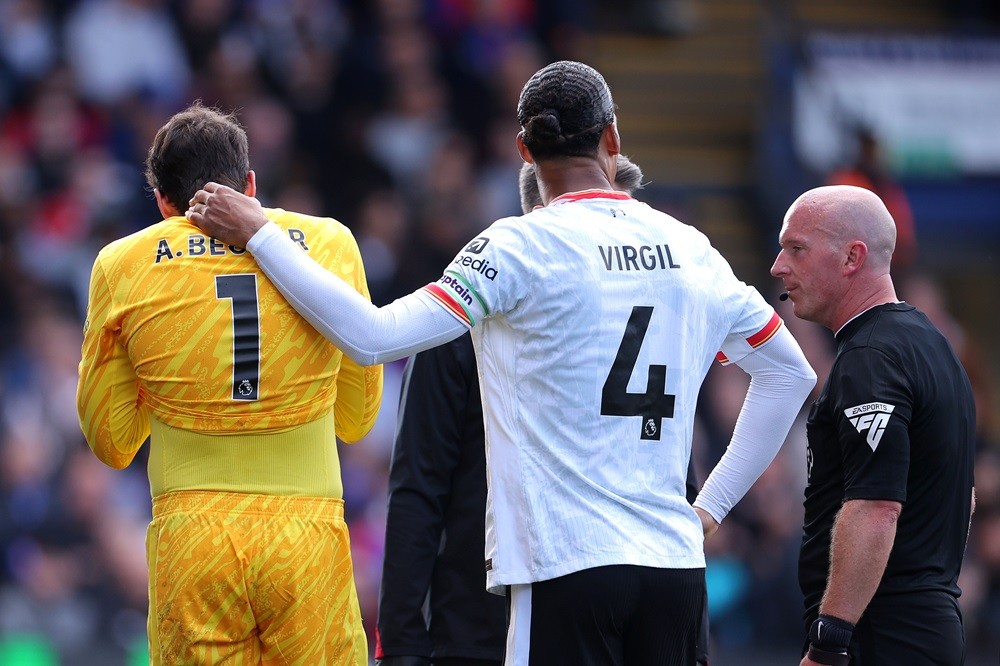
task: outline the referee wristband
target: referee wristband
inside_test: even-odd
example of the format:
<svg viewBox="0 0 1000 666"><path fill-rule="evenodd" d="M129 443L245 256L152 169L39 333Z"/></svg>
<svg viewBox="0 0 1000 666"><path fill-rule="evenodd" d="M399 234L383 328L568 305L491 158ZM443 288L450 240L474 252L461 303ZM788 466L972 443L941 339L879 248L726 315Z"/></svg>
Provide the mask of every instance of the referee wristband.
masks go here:
<svg viewBox="0 0 1000 666"><path fill-rule="evenodd" d="M810 644L806 657L816 663L826 666L849 666L849 655L845 652L834 652L823 650Z"/></svg>
<svg viewBox="0 0 1000 666"><path fill-rule="evenodd" d="M808 654L809 658L818 663L830 666L847 666L849 661L847 653L853 633L854 625L842 619L829 615L821 614L811 625L809 631L809 638L810 646Z"/></svg>

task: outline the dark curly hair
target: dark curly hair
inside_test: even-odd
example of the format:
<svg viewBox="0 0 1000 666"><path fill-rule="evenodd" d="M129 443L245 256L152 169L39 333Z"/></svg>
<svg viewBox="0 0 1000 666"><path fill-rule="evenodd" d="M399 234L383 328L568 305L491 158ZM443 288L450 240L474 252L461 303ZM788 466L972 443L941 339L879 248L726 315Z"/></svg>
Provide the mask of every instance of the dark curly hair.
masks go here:
<svg viewBox="0 0 1000 666"><path fill-rule="evenodd" d="M522 139L535 160L568 156L591 156L596 153L602 131L615 120L614 105L609 87L600 73L583 63L572 61L558 61L541 69L530 78L521 91L517 111L517 118L523 130Z"/></svg>
<svg viewBox="0 0 1000 666"><path fill-rule="evenodd" d="M174 115L157 132L148 153L145 174L148 185L158 190L180 212L186 211L191 197L207 182L214 181L241 191L245 189L249 170L249 148L246 133L234 116L196 102L184 110Z"/></svg>

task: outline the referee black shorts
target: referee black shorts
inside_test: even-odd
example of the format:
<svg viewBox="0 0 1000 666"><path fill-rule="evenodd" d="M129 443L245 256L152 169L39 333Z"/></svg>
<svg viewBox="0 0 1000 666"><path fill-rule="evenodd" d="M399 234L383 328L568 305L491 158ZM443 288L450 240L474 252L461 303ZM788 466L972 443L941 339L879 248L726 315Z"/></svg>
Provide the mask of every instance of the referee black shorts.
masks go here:
<svg viewBox="0 0 1000 666"><path fill-rule="evenodd" d="M965 637L961 612L956 598L945 591L915 591L901 594L878 595L872 600L855 629L850 648L851 666L883 666L899 664L909 666L960 666L965 663Z"/></svg>
<svg viewBox="0 0 1000 666"><path fill-rule="evenodd" d="M944 591L920 591L909 593L878 596L872 601L855 630L856 646L852 644L852 655L856 655L854 663L862 665L904 664L916 666L958 666L965 663L965 638L961 612L956 597Z"/></svg>
<svg viewBox="0 0 1000 666"><path fill-rule="evenodd" d="M625 565L617 565L587 569L554 579L509 588L510 615L504 666L646 666L652 664L695 664L698 638L705 600L704 569L667 569Z"/></svg>

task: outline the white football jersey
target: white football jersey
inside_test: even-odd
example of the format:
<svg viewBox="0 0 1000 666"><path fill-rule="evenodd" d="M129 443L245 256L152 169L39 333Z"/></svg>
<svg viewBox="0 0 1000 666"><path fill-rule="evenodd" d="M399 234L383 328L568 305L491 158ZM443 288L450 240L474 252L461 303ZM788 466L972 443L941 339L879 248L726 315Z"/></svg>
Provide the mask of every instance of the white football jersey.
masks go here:
<svg viewBox="0 0 1000 666"><path fill-rule="evenodd" d="M486 552L489 589L544 580L596 566L627 564L668 568L704 567L702 527L684 493L698 393L712 361L737 362L780 329L781 320L755 289L737 279L728 264L701 232L620 192L590 191L568 194L527 215L498 220L462 250L438 282L424 287L437 301L473 328L484 407L489 485Z"/></svg>

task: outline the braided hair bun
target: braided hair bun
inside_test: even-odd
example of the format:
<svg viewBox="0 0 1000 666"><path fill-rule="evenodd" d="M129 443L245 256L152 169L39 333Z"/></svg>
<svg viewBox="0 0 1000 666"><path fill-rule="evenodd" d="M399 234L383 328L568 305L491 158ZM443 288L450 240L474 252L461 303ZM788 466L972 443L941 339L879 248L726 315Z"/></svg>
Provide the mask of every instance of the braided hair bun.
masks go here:
<svg viewBox="0 0 1000 666"><path fill-rule="evenodd" d="M523 130L523 142L536 160L564 156L591 156L595 154L603 129L614 121L614 105L608 85L599 72L585 64L573 61L559 61L542 68L530 78L521 91L517 111L518 120Z"/></svg>

